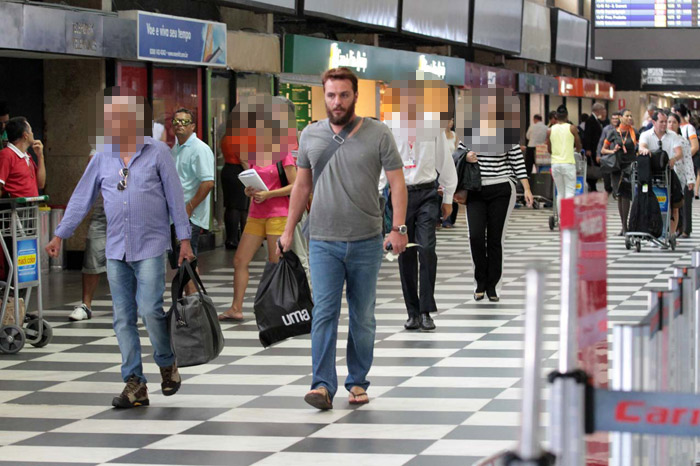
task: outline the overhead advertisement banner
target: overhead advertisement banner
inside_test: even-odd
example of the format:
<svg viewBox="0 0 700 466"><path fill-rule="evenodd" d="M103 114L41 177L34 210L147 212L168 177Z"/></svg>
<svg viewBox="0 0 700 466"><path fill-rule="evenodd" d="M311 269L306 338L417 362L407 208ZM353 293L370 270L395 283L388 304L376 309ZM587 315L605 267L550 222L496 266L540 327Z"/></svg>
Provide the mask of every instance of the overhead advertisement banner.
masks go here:
<svg viewBox="0 0 700 466"><path fill-rule="evenodd" d="M226 67L227 36L226 25L221 23L183 18L138 11L138 58L143 60L220 67Z"/></svg>

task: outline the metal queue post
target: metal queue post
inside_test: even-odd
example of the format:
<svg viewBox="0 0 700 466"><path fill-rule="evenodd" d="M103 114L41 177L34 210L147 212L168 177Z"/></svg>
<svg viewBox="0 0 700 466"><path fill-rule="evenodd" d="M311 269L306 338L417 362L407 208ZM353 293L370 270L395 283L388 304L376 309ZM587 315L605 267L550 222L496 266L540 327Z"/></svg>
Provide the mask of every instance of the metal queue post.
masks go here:
<svg viewBox="0 0 700 466"><path fill-rule="evenodd" d="M580 270L576 251L580 248L578 230L569 228L562 231L560 339L560 359L558 369L547 377L551 385L549 438L551 453L545 452L540 445L539 409L541 397L541 322L544 299L543 288L544 269L539 264L527 269L527 288L522 417L520 441L516 452L503 452L481 461L476 466L539 465L581 466L587 463L584 435L599 432L611 432L610 466L692 466L700 464L697 460L698 445L696 440L700 435L700 327L700 250L692 251L692 267L676 268L666 287L650 290L647 306L649 312L638 323L613 325L613 367L611 389L592 387L589 375L580 369L578 358L577 281Z"/></svg>
<svg viewBox="0 0 700 466"><path fill-rule="evenodd" d="M541 353L542 339L541 325L543 318L545 294L545 283L546 265L541 263L535 263L526 270L526 294L523 384L520 438L516 451L509 451L501 452L478 462L473 466L544 466L553 465L554 457L542 448L540 440L541 375L542 359Z"/></svg>

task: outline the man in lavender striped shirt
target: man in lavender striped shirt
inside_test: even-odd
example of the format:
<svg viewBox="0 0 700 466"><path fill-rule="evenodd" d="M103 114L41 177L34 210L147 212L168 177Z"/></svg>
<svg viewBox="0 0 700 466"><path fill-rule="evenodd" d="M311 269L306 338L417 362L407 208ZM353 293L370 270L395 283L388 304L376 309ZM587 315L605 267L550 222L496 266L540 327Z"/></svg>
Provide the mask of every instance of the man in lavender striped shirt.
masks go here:
<svg viewBox="0 0 700 466"><path fill-rule="evenodd" d="M173 219L177 237L181 242L179 262L193 258L190 242L191 232L179 177L168 147L163 143L144 136L145 122L150 126L146 103L142 98L131 95L124 89L112 88L104 93L104 135L107 149L97 153L92 159L71 197L61 224L56 228L55 236L46 248L49 255L56 258L63 238L69 238L90 210L98 195L102 193L107 221L107 240L106 245L107 271L114 311L113 323L122 356L121 373L126 386L120 396L114 398L112 403L115 408L130 408L150 404L141 359L141 349L137 325L137 314L141 315L154 349L154 358L161 371L163 396L172 395L178 391L181 381L170 345L170 336L163 307L163 296L165 289L165 255L170 246L169 218Z"/></svg>

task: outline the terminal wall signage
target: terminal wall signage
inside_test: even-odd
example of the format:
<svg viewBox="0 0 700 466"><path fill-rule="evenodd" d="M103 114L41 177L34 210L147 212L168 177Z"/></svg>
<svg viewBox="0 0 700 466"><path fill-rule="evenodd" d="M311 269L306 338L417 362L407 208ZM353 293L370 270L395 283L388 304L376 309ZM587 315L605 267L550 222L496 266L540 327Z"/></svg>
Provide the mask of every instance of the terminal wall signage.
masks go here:
<svg viewBox="0 0 700 466"><path fill-rule="evenodd" d="M183 18L139 11L137 15L138 31L138 58L142 60L220 67L226 67L227 36L226 25L221 23Z"/></svg>
<svg viewBox="0 0 700 466"><path fill-rule="evenodd" d="M464 71L465 61L462 59L361 45L295 35L286 35L284 46L284 72L288 73L308 75L319 75L328 69L338 67L348 67L361 79L379 80L387 82L397 79L408 79L418 71L422 71L433 74L451 85L462 86L464 82Z"/></svg>
<svg viewBox="0 0 700 466"><path fill-rule="evenodd" d="M641 72L641 82L642 86L700 86L700 68L643 68Z"/></svg>
<svg viewBox="0 0 700 466"><path fill-rule="evenodd" d="M0 28L3 32L0 36L0 48L83 56L112 57L132 60L136 58L134 22L111 15L75 11L25 4L4 2L0 1Z"/></svg>

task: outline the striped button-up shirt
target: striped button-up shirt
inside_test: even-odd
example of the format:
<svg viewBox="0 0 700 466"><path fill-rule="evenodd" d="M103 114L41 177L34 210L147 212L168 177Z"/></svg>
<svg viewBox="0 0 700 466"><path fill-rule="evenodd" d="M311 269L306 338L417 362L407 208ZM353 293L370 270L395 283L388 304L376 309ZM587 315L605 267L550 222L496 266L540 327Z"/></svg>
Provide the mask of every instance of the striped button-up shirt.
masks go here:
<svg viewBox="0 0 700 466"><path fill-rule="evenodd" d="M125 189L120 191L117 187L122 178L119 171L125 166L117 153L99 152L93 157L71 197L63 219L54 234L63 239L70 237L86 215L101 191L103 197L107 223L106 258L133 262L147 259L161 255L170 248L170 218L173 219L178 239L190 239L191 231L185 207L183 192L175 165L168 146L147 136L144 146L131 157L128 166L128 176Z"/></svg>

